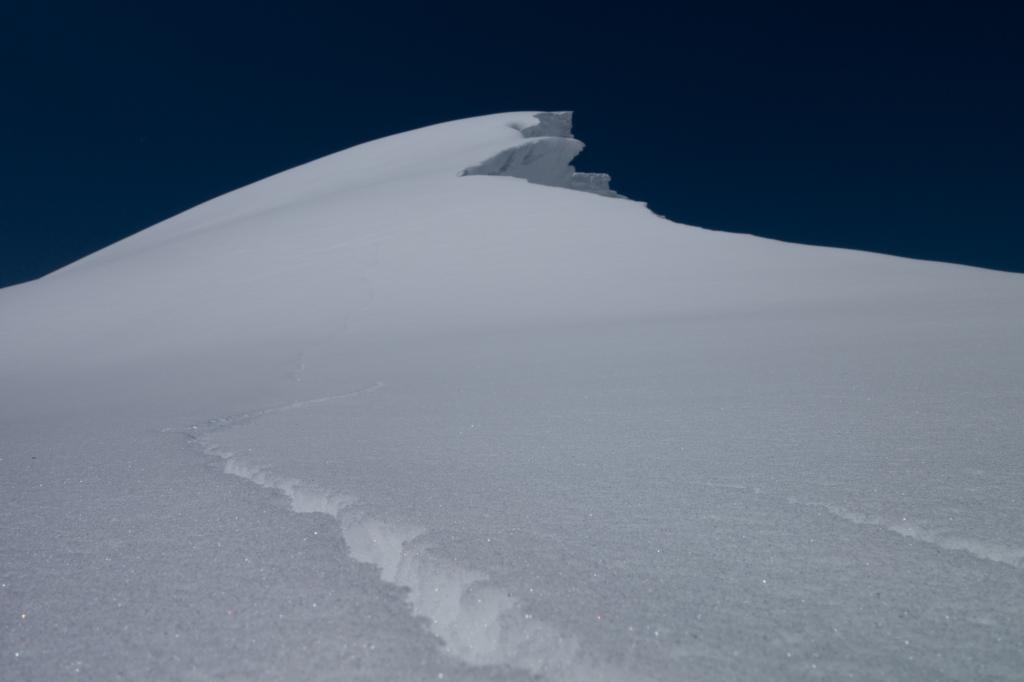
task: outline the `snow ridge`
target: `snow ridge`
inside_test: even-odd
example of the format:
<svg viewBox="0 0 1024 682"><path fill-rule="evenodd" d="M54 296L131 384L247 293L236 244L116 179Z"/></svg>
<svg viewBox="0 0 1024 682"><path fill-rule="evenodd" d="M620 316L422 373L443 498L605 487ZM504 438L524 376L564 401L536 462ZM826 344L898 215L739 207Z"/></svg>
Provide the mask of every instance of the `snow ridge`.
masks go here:
<svg viewBox="0 0 1024 682"><path fill-rule="evenodd" d="M465 169L460 175L493 175L519 177L536 184L572 189L612 197L622 196L610 189L610 175L603 173L577 172L570 162L585 148L584 143L572 136L572 112L541 112L533 115L538 123L524 128L515 124L511 126L520 132L527 141L523 144L505 150L475 166Z"/></svg>
<svg viewBox="0 0 1024 682"><path fill-rule="evenodd" d="M516 599L481 572L465 569L434 553L426 537L427 529L414 524L393 522L374 518L361 508L357 498L293 478L277 476L273 471L246 463L240 454L218 445L213 436L217 433L249 422L263 416L376 390L384 386L380 383L345 394L297 402L210 421L203 426L191 425L184 435L205 454L222 458L225 472L285 495L293 512L327 514L338 521L348 554L357 561L378 567L382 581L408 589L407 599L415 615L426 619L430 631L443 641L446 652L470 665L502 665L525 670L532 674L562 680L622 679L621 675L607 667L597 668L580 660L578 639L562 633L524 611Z"/></svg>

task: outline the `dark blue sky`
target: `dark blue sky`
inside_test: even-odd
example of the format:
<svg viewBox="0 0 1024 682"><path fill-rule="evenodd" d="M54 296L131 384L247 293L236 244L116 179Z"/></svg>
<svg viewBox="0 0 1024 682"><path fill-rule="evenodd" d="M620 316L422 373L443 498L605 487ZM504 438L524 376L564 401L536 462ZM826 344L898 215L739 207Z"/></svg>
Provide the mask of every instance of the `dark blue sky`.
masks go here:
<svg viewBox="0 0 1024 682"><path fill-rule="evenodd" d="M932 3L874 10L863 4L820 3L815 11L768 8L769 4L659 7L638 3L473 3L473 9L442 3L280 3L46 3L0 10L0 48L4 69L0 135L0 286L32 279L188 207L270 174L360 142L431 123L480 114L523 109L575 109L577 135L589 144L578 167L611 172L615 188L677 221L807 243L822 243L1024 272L1024 55L1021 13L978 9L980 5Z"/></svg>

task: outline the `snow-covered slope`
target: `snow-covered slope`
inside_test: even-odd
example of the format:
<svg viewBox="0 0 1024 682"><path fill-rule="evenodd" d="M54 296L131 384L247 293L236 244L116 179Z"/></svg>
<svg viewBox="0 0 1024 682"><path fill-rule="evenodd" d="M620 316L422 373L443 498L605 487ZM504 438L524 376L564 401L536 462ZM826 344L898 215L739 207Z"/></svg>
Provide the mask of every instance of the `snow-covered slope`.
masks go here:
<svg viewBox="0 0 1024 682"><path fill-rule="evenodd" d="M571 137L569 114L523 112L455 121L360 145L214 199L35 282L0 291L0 537L4 551L0 667L3 679L47 679L76 670L91 677L319 679L792 679L806 677L873 679L1017 679L1024 668L1024 452L1024 276L713 232L669 222L611 191L604 174L577 173L569 164L583 145Z"/></svg>

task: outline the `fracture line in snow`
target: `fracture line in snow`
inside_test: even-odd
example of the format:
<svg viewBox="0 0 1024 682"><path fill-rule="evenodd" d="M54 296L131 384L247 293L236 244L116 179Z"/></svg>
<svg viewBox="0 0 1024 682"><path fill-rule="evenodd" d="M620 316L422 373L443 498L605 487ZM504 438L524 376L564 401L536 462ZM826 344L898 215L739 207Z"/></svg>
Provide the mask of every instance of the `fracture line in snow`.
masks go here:
<svg viewBox="0 0 1024 682"><path fill-rule="evenodd" d="M185 435L205 453L223 459L225 472L286 495L292 511L299 513L323 513L337 519L349 555L355 560L378 567L382 581L408 589L407 598L415 615L426 618L430 631L443 641L446 652L471 665L508 665L543 677L562 680L602 680L637 679L607 666L595 666L580 660L578 640L533 617L505 590L492 583L486 574L466 569L434 553L425 538L427 530L419 525L390 522L372 518L359 507L357 498L293 478L282 477L265 468L249 465L236 453L215 443L212 435L249 422L260 417L367 393L384 387L381 382L352 392L295 402L230 417L210 420L202 427L192 425Z"/></svg>

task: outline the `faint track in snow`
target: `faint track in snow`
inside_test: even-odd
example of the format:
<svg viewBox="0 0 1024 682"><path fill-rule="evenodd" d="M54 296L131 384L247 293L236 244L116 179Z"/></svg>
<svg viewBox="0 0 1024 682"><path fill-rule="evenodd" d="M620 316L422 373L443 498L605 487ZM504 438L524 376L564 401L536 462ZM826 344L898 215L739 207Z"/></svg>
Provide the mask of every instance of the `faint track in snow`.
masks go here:
<svg viewBox="0 0 1024 682"><path fill-rule="evenodd" d="M837 518L855 525L877 527L905 538L929 544L944 550L965 552L979 559L1003 564L1018 568L1024 568L1024 548L1013 547L926 529L904 520L894 522L878 516L852 511L837 505L819 502L803 500L790 496L784 498L787 503L798 506L822 509ZM779 497L765 491L759 487L740 484L704 482L705 487L742 492L764 497Z"/></svg>
<svg viewBox="0 0 1024 682"><path fill-rule="evenodd" d="M834 516L850 523L857 525L878 527L906 538L926 543L945 550L966 552L980 559L1004 564L1017 568L1024 567L1024 549L1011 547L934 531L923 528L903 520L899 522L892 522L877 516L851 511L839 506L825 503L802 501L791 497L786 500L792 504L823 509Z"/></svg>
<svg viewBox="0 0 1024 682"><path fill-rule="evenodd" d="M325 396L282 404L250 412L241 413L227 417L211 419L206 423L205 427L194 425L190 427L190 432L202 431L207 434L239 426L265 416L352 397L373 392L386 386L382 381L350 392Z"/></svg>

